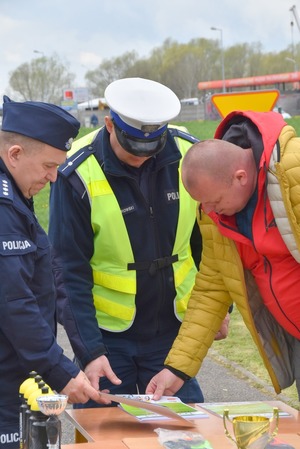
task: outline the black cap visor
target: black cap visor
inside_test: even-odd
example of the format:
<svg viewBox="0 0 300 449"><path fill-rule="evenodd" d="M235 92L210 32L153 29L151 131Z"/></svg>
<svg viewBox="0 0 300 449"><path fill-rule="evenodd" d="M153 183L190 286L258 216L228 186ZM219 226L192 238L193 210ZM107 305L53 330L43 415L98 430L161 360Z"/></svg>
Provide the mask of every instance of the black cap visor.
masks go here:
<svg viewBox="0 0 300 449"><path fill-rule="evenodd" d="M166 144L167 138L167 129L163 133L156 137L151 139L143 139L131 136L123 130L118 127L114 121L115 132L119 143L127 152L139 157L150 157L157 154L162 151Z"/></svg>

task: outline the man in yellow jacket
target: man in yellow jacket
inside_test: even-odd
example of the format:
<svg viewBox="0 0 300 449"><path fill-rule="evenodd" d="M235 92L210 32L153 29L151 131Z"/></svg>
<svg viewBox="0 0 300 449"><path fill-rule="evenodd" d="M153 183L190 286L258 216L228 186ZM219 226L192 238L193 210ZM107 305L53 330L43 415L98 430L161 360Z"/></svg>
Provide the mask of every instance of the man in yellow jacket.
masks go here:
<svg viewBox="0 0 300 449"><path fill-rule="evenodd" d="M165 362L165 369L152 378L146 390L148 394L153 393L156 400L163 394L175 394L183 381L174 374L175 370L190 376L196 375L230 304L235 303L243 318L262 357L276 392L289 386L295 381L300 397L300 251L299 205L300 201L300 141L292 127L287 125L279 114L272 112L266 113L244 112L235 111L225 118L217 129L215 139L201 142L192 146L185 156L182 167L182 180L189 194L199 202L198 219L203 241L202 262L180 331Z"/></svg>

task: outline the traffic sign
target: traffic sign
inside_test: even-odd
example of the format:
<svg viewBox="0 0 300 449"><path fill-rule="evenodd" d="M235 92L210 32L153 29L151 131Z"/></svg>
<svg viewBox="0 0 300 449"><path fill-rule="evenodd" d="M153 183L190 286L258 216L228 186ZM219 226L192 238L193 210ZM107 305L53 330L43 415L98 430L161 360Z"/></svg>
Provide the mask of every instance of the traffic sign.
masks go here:
<svg viewBox="0 0 300 449"><path fill-rule="evenodd" d="M246 91L240 92L234 92L215 94L212 95L211 100L215 107L223 118L231 112L237 110L243 110L241 111L249 110L261 112L265 112L269 111L273 109L278 99L280 93L276 88L271 90Z"/></svg>

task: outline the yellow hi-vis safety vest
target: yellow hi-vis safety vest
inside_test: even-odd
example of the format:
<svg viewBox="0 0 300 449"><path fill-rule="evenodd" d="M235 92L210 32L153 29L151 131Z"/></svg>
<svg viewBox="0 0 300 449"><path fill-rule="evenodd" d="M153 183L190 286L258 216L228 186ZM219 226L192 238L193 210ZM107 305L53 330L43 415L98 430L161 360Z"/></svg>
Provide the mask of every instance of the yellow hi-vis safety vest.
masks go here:
<svg viewBox="0 0 300 449"><path fill-rule="evenodd" d="M125 223L117 200L100 166L95 157L92 155L82 162L76 170L88 192L91 206L91 223L94 233L94 246L95 250L90 262L92 267L94 280L93 295L97 319L99 327L113 332L122 332L131 327L134 320L136 311L135 302L135 297L137 289L136 270L128 270L128 264L135 262ZM196 203L188 194L182 185L179 167L179 186L180 204L177 231L172 255L178 255L178 260L172 264L173 268L176 293L174 301L175 314L179 320L183 318L195 279L196 269L191 253L190 244L190 239L196 216ZM99 130L97 130L73 143L70 155L92 142ZM190 147L191 143L183 139L176 139L183 156ZM98 252L97 248L102 248Z"/></svg>

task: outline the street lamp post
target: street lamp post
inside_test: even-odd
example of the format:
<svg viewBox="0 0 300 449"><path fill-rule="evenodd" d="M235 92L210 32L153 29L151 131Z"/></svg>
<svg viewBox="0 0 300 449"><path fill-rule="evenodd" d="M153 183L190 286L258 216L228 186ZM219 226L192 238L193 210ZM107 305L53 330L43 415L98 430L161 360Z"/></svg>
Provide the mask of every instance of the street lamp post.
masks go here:
<svg viewBox="0 0 300 449"><path fill-rule="evenodd" d="M285 60L293 63L294 65L294 71L297 72L298 70L297 61L296 63L295 59L287 57L286 56Z"/></svg>
<svg viewBox="0 0 300 449"><path fill-rule="evenodd" d="M221 59L222 77L222 91L225 92L226 92L225 85L225 75L224 60L224 56L223 37L223 30L220 28L215 27L211 27L211 30L215 31L219 31L220 33L221 54Z"/></svg>
<svg viewBox="0 0 300 449"><path fill-rule="evenodd" d="M285 57L285 60L290 62L294 64L294 72L298 72L298 67L297 63L295 59L289 57ZM299 81L298 81L294 83L294 89L299 89Z"/></svg>
<svg viewBox="0 0 300 449"><path fill-rule="evenodd" d="M47 101L46 75L47 63L47 59L44 52L36 49L35 48L32 52L40 55L35 61L34 65L36 70L37 70L38 76L38 81L35 87L36 92L40 97L41 101Z"/></svg>
<svg viewBox="0 0 300 449"><path fill-rule="evenodd" d="M41 54L43 58L45 56L44 52L37 50L33 50L34 53Z"/></svg>

